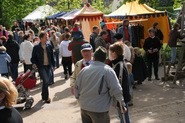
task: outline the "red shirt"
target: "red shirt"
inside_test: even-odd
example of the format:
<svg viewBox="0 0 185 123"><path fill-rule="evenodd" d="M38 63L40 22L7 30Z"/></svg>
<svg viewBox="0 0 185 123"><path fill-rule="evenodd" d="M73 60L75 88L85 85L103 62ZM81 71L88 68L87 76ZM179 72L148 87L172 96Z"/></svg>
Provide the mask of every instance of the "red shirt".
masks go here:
<svg viewBox="0 0 185 123"><path fill-rule="evenodd" d="M105 41L107 45L107 43L110 43L111 45L111 37L112 36L108 35Z"/></svg>
<svg viewBox="0 0 185 123"><path fill-rule="evenodd" d="M125 40L126 40L130 41L130 37L128 28L124 28L125 36Z"/></svg>

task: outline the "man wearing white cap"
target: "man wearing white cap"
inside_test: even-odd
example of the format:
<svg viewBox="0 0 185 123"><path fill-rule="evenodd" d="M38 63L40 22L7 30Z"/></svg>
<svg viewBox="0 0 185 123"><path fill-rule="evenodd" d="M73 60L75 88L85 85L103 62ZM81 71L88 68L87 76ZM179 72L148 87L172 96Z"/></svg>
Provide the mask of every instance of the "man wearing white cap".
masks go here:
<svg viewBox="0 0 185 123"><path fill-rule="evenodd" d="M92 54L93 50L92 46L88 43L86 43L82 45L81 48L81 52L83 59L77 62L75 65L74 71L71 77L70 76L70 81L71 91L73 95L74 93L74 84L76 83L74 83L76 79L78 76L78 75L82 69L92 63Z"/></svg>
<svg viewBox="0 0 185 123"><path fill-rule="evenodd" d="M114 99L118 101L120 105L119 105L122 112L123 114L126 110L124 100L122 93L122 89L118 79L114 70L104 63L105 60L107 55L107 50L103 47L100 46L95 50L94 55L94 62L90 65L81 70L75 82L74 91L75 89L75 95L76 99L78 99L81 110L81 115L82 123L110 123L109 111L110 105L111 107L113 97L115 98Z"/></svg>

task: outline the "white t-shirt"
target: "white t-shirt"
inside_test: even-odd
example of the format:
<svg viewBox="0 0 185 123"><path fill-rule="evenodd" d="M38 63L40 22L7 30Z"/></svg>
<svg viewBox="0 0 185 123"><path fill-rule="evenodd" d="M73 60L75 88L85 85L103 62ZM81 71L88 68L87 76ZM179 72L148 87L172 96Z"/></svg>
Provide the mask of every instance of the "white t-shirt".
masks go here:
<svg viewBox="0 0 185 123"><path fill-rule="evenodd" d="M125 44L124 45L124 52L123 56L124 54L124 59L126 59L128 61L132 60L131 59L131 51L129 47Z"/></svg>
<svg viewBox="0 0 185 123"><path fill-rule="evenodd" d="M72 52L68 50L69 43L72 41L68 40L70 41L65 41L65 40L61 42L60 45L60 49L59 47L60 53L60 55L63 57L71 57L72 56Z"/></svg>

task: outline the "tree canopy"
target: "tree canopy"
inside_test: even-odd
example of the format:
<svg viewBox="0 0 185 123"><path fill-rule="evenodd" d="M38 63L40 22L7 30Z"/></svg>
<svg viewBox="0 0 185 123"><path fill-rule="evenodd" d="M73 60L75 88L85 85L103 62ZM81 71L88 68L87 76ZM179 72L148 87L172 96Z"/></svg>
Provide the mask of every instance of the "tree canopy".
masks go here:
<svg viewBox="0 0 185 123"><path fill-rule="evenodd" d="M31 12L39 6L44 4L43 0L33 0L35 1L29 0L1 0L2 4L1 9L2 7L2 24L6 26L7 27L9 27L12 23L12 22L16 20L20 20Z"/></svg>
<svg viewBox="0 0 185 123"><path fill-rule="evenodd" d="M82 4L81 0L45 0L45 3L50 5L59 11L69 11L73 9L79 8L83 5Z"/></svg>

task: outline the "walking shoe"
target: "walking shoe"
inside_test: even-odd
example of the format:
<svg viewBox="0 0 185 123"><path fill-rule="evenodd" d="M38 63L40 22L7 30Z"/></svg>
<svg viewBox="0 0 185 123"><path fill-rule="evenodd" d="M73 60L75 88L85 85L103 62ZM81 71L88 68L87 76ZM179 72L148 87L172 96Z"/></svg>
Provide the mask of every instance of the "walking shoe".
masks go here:
<svg viewBox="0 0 185 123"><path fill-rule="evenodd" d="M68 75L66 73L65 78L66 81L68 79Z"/></svg>
<svg viewBox="0 0 185 123"><path fill-rule="evenodd" d="M45 99L45 103L49 103L47 104L51 103L51 99L49 97L46 101Z"/></svg>
<svg viewBox="0 0 185 123"><path fill-rule="evenodd" d="M140 85L143 83L141 82L136 83L139 85Z"/></svg>
<svg viewBox="0 0 185 123"><path fill-rule="evenodd" d="M133 103L129 103L128 105L129 107L133 106Z"/></svg>
<svg viewBox="0 0 185 123"><path fill-rule="evenodd" d="M159 80L161 80L157 77L154 79Z"/></svg>
<svg viewBox="0 0 185 123"><path fill-rule="evenodd" d="M151 78L148 78L148 81L151 81Z"/></svg>

